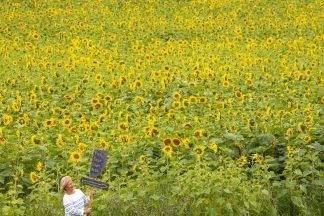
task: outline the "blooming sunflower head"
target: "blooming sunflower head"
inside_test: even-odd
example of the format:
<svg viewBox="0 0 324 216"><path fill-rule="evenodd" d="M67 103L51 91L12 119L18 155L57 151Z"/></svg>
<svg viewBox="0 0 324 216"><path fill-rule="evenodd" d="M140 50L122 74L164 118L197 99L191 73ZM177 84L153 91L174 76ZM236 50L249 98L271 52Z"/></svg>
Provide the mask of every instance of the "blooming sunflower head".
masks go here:
<svg viewBox="0 0 324 216"><path fill-rule="evenodd" d="M74 162L80 162L82 158L81 154L79 152L75 151L73 151L70 155L71 160Z"/></svg>
<svg viewBox="0 0 324 216"><path fill-rule="evenodd" d="M29 176L30 178L30 182L31 180L32 184L36 183L38 180L37 174L35 172L31 172Z"/></svg>

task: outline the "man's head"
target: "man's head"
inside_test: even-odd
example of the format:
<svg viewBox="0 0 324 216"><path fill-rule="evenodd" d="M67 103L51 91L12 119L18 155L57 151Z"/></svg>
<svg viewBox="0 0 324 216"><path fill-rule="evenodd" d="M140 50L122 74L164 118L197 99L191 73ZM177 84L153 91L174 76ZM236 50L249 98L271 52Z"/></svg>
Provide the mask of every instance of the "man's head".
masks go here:
<svg viewBox="0 0 324 216"><path fill-rule="evenodd" d="M61 180L60 189L63 191L73 190L74 189L74 185L72 180L70 176L64 176Z"/></svg>

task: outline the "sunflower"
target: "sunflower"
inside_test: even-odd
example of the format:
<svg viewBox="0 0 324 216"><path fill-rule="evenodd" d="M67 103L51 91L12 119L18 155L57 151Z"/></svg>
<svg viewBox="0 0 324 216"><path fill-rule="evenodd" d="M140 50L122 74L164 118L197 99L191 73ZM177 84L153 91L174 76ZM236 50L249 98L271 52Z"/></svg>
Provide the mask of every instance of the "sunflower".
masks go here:
<svg viewBox="0 0 324 216"><path fill-rule="evenodd" d="M49 118L51 119L46 119L44 123L44 127L47 128L49 128L55 126L55 119L53 118Z"/></svg>
<svg viewBox="0 0 324 216"><path fill-rule="evenodd" d="M13 102L12 107L12 109L15 111L13 112L18 112L20 108L18 103L17 102Z"/></svg>
<svg viewBox="0 0 324 216"><path fill-rule="evenodd" d="M34 40L37 40L41 37L35 32L33 33L31 34L33 35L31 35Z"/></svg>
<svg viewBox="0 0 324 216"><path fill-rule="evenodd" d="M91 104L95 106L96 104L100 102L100 99L98 98L92 98L91 100Z"/></svg>
<svg viewBox="0 0 324 216"><path fill-rule="evenodd" d="M140 163L145 163L146 161L146 156L144 155L140 155L139 158Z"/></svg>
<svg viewBox="0 0 324 216"><path fill-rule="evenodd" d="M95 76L95 80L98 81L102 80L102 74L96 74Z"/></svg>
<svg viewBox="0 0 324 216"><path fill-rule="evenodd" d="M171 68L167 65L165 65L164 68L165 71L169 71L170 69Z"/></svg>
<svg viewBox="0 0 324 216"><path fill-rule="evenodd" d="M86 144L84 143L79 143L78 146L79 151L82 153L84 152L86 148Z"/></svg>
<svg viewBox="0 0 324 216"><path fill-rule="evenodd" d="M198 129L200 130L196 130L194 133L194 135L197 139L198 138L206 136L206 134L203 129Z"/></svg>
<svg viewBox="0 0 324 216"><path fill-rule="evenodd" d="M294 150L291 146L287 146L287 151L288 155L291 155L292 154Z"/></svg>
<svg viewBox="0 0 324 216"><path fill-rule="evenodd" d="M288 128L286 132L286 135L289 137L293 135L293 132L291 128Z"/></svg>
<svg viewBox="0 0 324 216"><path fill-rule="evenodd" d="M242 167L246 164L247 164L248 161L246 156L242 155L237 161L237 165L240 167Z"/></svg>
<svg viewBox="0 0 324 216"><path fill-rule="evenodd" d="M11 124L13 120L13 117L9 115L5 115L7 114L3 115L2 119L4 124L5 126L6 124L6 126Z"/></svg>
<svg viewBox="0 0 324 216"><path fill-rule="evenodd" d="M185 123L184 124L185 127L189 127L189 128L193 127L191 123L189 122Z"/></svg>
<svg viewBox="0 0 324 216"><path fill-rule="evenodd" d="M37 135L32 135L31 138L32 145L35 146L38 144L40 144L40 140L35 136Z"/></svg>
<svg viewBox="0 0 324 216"><path fill-rule="evenodd" d="M154 127L150 129L150 134L153 136L159 136L160 134L159 130L156 128Z"/></svg>
<svg viewBox="0 0 324 216"><path fill-rule="evenodd" d="M111 96L110 95L106 95L104 98L104 101L107 103L112 101L113 100Z"/></svg>
<svg viewBox="0 0 324 216"><path fill-rule="evenodd" d="M197 102L197 98L196 97L192 95L193 96L190 96L188 100L189 100L190 103L196 103Z"/></svg>
<svg viewBox="0 0 324 216"><path fill-rule="evenodd" d="M266 43L269 45L271 45L274 41L272 37L268 37L270 38L267 38Z"/></svg>
<svg viewBox="0 0 324 216"><path fill-rule="evenodd" d="M185 100L182 100L181 105L182 103L182 107L189 107L189 100L187 99L183 99Z"/></svg>
<svg viewBox="0 0 324 216"><path fill-rule="evenodd" d="M36 167L39 172L42 171L43 167L43 163L40 161L38 162Z"/></svg>
<svg viewBox="0 0 324 216"><path fill-rule="evenodd" d="M69 128L71 125L71 121L72 123L71 119L67 118L65 119L63 119L61 123L62 123L63 126Z"/></svg>
<svg viewBox="0 0 324 216"><path fill-rule="evenodd" d="M199 103L201 104L205 104L207 101L207 97L203 96L199 98Z"/></svg>
<svg viewBox="0 0 324 216"><path fill-rule="evenodd" d="M313 117L312 116L308 116L304 119L306 120L304 121L306 125L311 125L313 122Z"/></svg>
<svg viewBox="0 0 324 216"><path fill-rule="evenodd" d="M94 130L95 131L99 129L99 125L97 121L95 121L91 123L90 126L90 130Z"/></svg>
<svg viewBox="0 0 324 216"><path fill-rule="evenodd" d="M253 154L252 157L252 158L256 163L261 164L262 164L262 160L261 156L257 154Z"/></svg>
<svg viewBox="0 0 324 216"><path fill-rule="evenodd" d="M58 134L58 136L55 141L55 144L59 147L63 147L61 146L65 145L66 142L65 141L63 138L63 135L62 134Z"/></svg>
<svg viewBox="0 0 324 216"><path fill-rule="evenodd" d="M197 162L201 162L202 158L202 155L198 154L197 153L196 158Z"/></svg>
<svg viewBox="0 0 324 216"><path fill-rule="evenodd" d="M140 80L136 80L133 85L134 89L142 87L142 81Z"/></svg>
<svg viewBox="0 0 324 216"><path fill-rule="evenodd" d="M235 97L239 100L241 100L243 97L242 93L239 91L235 91Z"/></svg>
<svg viewBox="0 0 324 216"><path fill-rule="evenodd" d="M140 96L136 96L135 99L136 102L142 104L144 104L144 98Z"/></svg>
<svg viewBox="0 0 324 216"><path fill-rule="evenodd" d="M80 162L82 158L82 157L80 153L76 151L73 151L70 155L70 159L74 162Z"/></svg>
<svg viewBox="0 0 324 216"><path fill-rule="evenodd" d="M194 152L198 155L204 155L205 151L205 148L202 146L197 146L194 148Z"/></svg>
<svg viewBox="0 0 324 216"><path fill-rule="evenodd" d="M210 149L216 154L218 151L218 146L216 142L211 142L209 146Z"/></svg>
<svg viewBox="0 0 324 216"><path fill-rule="evenodd" d="M80 110L82 106L82 104L80 103L74 103L73 105L76 110Z"/></svg>
<svg viewBox="0 0 324 216"><path fill-rule="evenodd" d="M128 127L127 123L121 122L123 123L119 123L117 128L118 128L119 131L127 130L128 128Z"/></svg>
<svg viewBox="0 0 324 216"><path fill-rule="evenodd" d="M166 138L164 139L163 140L163 144L166 146L171 144L172 140L170 138Z"/></svg>
<svg viewBox="0 0 324 216"><path fill-rule="evenodd" d="M99 142L103 149L106 150L109 148L109 144L102 138L100 138Z"/></svg>
<svg viewBox="0 0 324 216"><path fill-rule="evenodd" d="M169 145L165 145L162 149L162 150L167 156L171 158L172 157L172 153L173 151L171 146Z"/></svg>
<svg viewBox="0 0 324 216"><path fill-rule="evenodd" d="M306 130L306 126L302 123L304 122L299 122L297 125L297 130L300 132L302 132Z"/></svg>
<svg viewBox="0 0 324 216"><path fill-rule="evenodd" d="M6 137L0 136L0 145L3 145L7 143L6 139L4 138Z"/></svg>
<svg viewBox="0 0 324 216"><path fill-rule="evenodd" d="M245 81L245 85L249 86L250 88L253 84L252 79L248 79Z"/></svg>
<svg viewBox="0 0 324 216"><path fill-rule="evenodd" d="M176 92L174 93L173 94L173 98L176 99L181 99L182 96L180 92Z"/></svg>
<svg viewBox="0 0 324 216"><path fill-rule="evenodd" d="M30 180L32 183L33 184L37 182L38 180L37 174L34 172L32 172L29 174Z"/></svg>
<svg viewBox="0 0 324 216"><path fill-rule="evenodd" d="M98 109L103 107L103 104L99 102L95 104L94 107Z"/></svg>
<svg viewBox="0 0 324 216"><path fill-rule="evenodd" d="M181 103L179 101L176 101L172 102L172 107L175 108L180 108L181 107Z"/></svg>
<svg viewBox="0 0 324 216"><path fill-rule="evenodd" d="M129 141L129 136L127 135L119 135L118 137L118 141L124 143L128 143Z"/></svg>
<svg viewBox="0 0 324 216"><path fill-rule="evenodd" d="M173 138L172 141L172 146L176 148L178 148L179 147L181 143L180 139L176 138Z"/></svg>
<svg viewBox="0 0 324 216"><path fill-rule="evenodd" d="M311 77L312 73L311 69L307 69L305 72L305 74L307 77Z"/></svg>
<svg viewBox="0 0 324 216"><path fill-rule="evenodd" d="M231 85L230 84L228 80L224 80L222 83L222 86L226 88L227 88Z"/></svg>
<svg viewBox="0 0 324 216"><path fill-rule="evenodd" d="M306 144L310 142L311 141L311 137L309 135L305 135L307 136L304 136L303 140Z"/></svg>

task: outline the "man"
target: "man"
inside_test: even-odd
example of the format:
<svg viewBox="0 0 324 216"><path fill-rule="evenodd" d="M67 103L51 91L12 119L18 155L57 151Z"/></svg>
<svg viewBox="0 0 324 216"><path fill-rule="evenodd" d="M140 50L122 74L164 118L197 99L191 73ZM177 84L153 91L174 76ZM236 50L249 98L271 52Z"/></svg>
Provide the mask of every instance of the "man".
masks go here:
<svg viewBox="0 0 324 216"><path fill-rule="evenodd" d="M89 196L87 196L79 189L75 189L74 186L73 182L70 176L66 176L61 179L61 190L66 192L65 193L63 197L63 203L65 210L65 215L68 216L83 216L88 214L91 213L92 209L91 204L90 207L84 207L92 200L95 193L95 190L91 190Z"/></svg>

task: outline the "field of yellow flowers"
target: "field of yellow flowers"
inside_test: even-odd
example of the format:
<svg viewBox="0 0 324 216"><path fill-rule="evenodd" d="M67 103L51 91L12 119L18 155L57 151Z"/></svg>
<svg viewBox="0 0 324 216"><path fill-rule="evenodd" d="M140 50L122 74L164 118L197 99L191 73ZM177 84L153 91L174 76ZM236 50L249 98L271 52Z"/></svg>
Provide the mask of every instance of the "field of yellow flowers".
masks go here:
<svg viewBox="0 0 324 216"><path fill-rule="evenodd" d="M109 191L98 191L95 198L93 215L324 215L323 184L323 105L324 101L323 80L323 2L319 0L222 0L65 0L2 0L0 7L0 215L63 215L62 194L59 190L60 177L71 175L79 188L86 192L90 188L77 184L80 177L88 176L93 149L108 150L106 171L97 179L109 183Z"/></svg>

